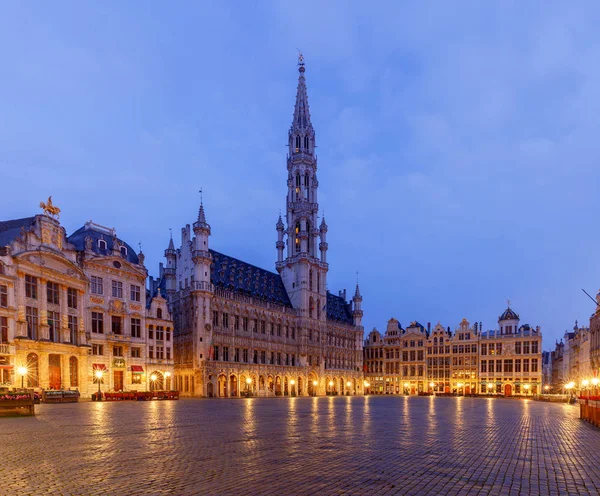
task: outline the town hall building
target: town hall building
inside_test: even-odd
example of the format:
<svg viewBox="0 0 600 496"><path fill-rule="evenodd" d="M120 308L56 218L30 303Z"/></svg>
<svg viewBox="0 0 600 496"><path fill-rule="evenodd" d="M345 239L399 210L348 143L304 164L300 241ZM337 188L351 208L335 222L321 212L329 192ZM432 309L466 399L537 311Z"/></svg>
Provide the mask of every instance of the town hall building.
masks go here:
<svg viewBox="0 0 600 496"><path fill-rule="evenodd" d="M276 225L276 271L269 271L210 248L211 227L201 203L196 222L181 229L181 245L176 250L172 238L165 252L166 265L161 272L158 284L166 294L174 321L175 369L175 386L183 395L216 397L296 395L363 394L363 355L362 298L358 286L349 302L345 290L333 295L327 289L327 226L324 217L318 225L318 187L314 129L311 122L307 95L304 59L300 56L298 65L299 75L294 115L288 138L286 212L284 220L280 215Z"/></svg>

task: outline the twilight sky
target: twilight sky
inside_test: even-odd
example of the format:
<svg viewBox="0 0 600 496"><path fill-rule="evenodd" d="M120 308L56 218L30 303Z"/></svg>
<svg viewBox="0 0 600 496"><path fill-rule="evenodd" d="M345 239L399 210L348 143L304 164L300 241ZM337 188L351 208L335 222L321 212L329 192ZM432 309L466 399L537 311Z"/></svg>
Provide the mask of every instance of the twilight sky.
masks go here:
<svg viewBox="0 0 600 496"><path fill-rule="evenodd" d="M310 2L63 2L5 3L0 18L0 175L3 184L1 220L34 215L49 194L62 209L61 220L69 234L89 220L114 228L134 248L141 241L150 273L156 276L171 226L177 243L182 225L195 221L202 186L208 220L212 227L211 248L274 271L277 216L286 195L286 145L297 85L297 47L304 52L311 113L318 143L320 199L329 227L329 290L353 289L359 272L367 333L375 326L382 331L392 315L406 326L411 320L454 327L465 317L494 329L508 297L524 323L542 326L545 350L576 320L586 325L595 306L581 291L582 287L594 295L599 287L600 139L600 5L596 2Z"/></svg>

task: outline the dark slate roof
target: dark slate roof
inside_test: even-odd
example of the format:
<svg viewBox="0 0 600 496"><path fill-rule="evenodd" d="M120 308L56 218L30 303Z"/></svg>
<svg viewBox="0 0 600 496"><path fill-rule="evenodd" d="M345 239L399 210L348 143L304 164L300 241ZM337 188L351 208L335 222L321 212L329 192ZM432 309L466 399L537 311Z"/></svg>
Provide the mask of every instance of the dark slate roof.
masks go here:
<svg viewBox="0 0 600 496"><path fill-rule="evenodd" d="M291 303L279 274L268 271L213 250L209 250L212 256L211 282L214 286L292 308Z"/></svg>
<svg viewBox="0 0 600 496"><path fill-rule="evenodd" d="M18 237L22 228L28 229L30 227L35 223L35 217L28 217L24 218L5 221L0 221L0 246L7 246Z"/></svg>
<svg viewBox="0 0 600 496"><path fill-rule="evenodd" d="M113 240L111 235L93 228L86 228L84 225L68 237L68 242L74 245L77 251L85 251L85 238L89 236L93 239L92 248L93 252L99 255L112 256ZM127 255L126 259L133 264L139 264L138 256L135 251L130 245L119 238L117 238L120 244L127 248ZM101 250L98 245L98 240L105 239L108 248L105 250Z"/></svg>
<svg viewBox="0 0 600 496"><path fill-rule="evenodd" d="M506 320L519 320L519 317L509 306L499 318L499 321Z"/></svg>
<svg viewBox="0 0 600 496"><path fill-rule="evenodd" d="M161 297L167 299L166 283L166 279L163 275L159 280L154 282L151 287L146 289L146 307L150 308L152 301L158 294L158 288L161 292Z"/></svg>
<svg viewBox="0 0 600 496"><path fill-rule="evenodd" d="M327 299L326 303L327 319L332 320L343 322L352 325L354 321L350 310L349 304L342 297L334 295L327 291Z"/></svg>

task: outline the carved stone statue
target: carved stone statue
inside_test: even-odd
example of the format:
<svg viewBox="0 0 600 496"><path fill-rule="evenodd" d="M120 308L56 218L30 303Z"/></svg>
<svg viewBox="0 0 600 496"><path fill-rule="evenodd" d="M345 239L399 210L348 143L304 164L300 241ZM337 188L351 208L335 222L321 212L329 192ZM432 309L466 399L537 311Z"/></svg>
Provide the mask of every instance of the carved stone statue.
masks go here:
<svg viewBox="0 0 600 496"><path fill-rule="evenodd" d="M93 242L92 238L90 236L86 236L85 239L85 249L86 251L90 251L92 250Z"/></svg>

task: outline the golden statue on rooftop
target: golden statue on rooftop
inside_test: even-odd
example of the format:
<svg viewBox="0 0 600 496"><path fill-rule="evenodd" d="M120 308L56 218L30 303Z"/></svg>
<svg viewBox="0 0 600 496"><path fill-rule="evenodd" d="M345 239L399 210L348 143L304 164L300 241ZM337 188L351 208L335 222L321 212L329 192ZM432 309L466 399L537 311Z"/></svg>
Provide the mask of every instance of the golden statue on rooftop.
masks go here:
<svg viewBox="0 0 600 496"><path fill-rule="evenodd" d="M60 211L61 211L59 207L53 205L52 202L52 198L50 195L46 203L42 202L40 202L40 208L43 209L44 213L53 217L57 217L58 218Z"/></svg>

